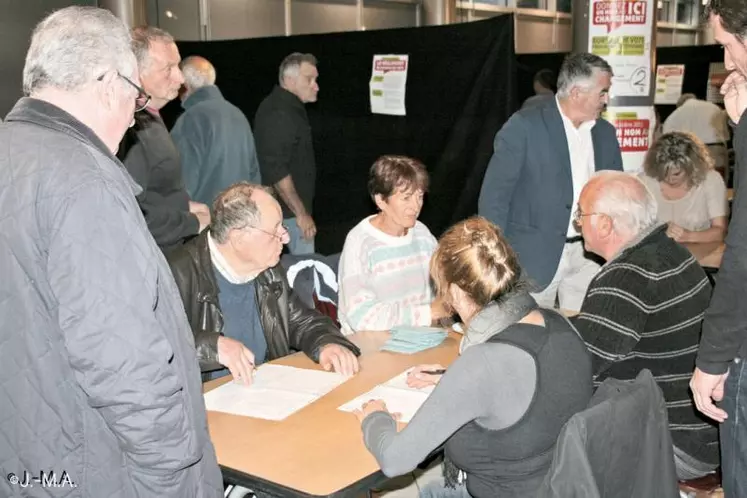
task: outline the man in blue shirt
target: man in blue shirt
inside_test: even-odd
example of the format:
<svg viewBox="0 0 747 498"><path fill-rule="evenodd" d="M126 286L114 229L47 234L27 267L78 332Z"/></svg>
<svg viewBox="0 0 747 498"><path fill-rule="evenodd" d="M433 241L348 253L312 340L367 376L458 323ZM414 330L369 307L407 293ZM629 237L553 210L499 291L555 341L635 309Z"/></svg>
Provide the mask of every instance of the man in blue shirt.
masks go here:
<svg viewBox="0 0 747 498"><path fill-rule="evenodd" d="M225 99L216 84L216 70L209 61L200 56L191 56L184 59L180 65L184 78L184 92L181 96L184 112L177 120L171 132L172 137L181 157L182 168L186 189L193 201L211 205L218 193L236 182L243 181L259 184L261 180L253 133L248 120L240 109Z"/></svg>
<svg viewBox="0 0 747 498"><path fill-rule="evenodd" d="M282 210L269 188L241 182L220 193L213 204L212 224L202 234L169 255L169 261L193 331L202 373L218 371L207 376L205 380L229 373L236 379L250 383L253 368L263 362L287 355L294 351L302 351L326 369L349 375L358 371L358 348L341 334L330 318L302 304L289 285L279 261L283 246L290 239L283 223Z"/></svg>

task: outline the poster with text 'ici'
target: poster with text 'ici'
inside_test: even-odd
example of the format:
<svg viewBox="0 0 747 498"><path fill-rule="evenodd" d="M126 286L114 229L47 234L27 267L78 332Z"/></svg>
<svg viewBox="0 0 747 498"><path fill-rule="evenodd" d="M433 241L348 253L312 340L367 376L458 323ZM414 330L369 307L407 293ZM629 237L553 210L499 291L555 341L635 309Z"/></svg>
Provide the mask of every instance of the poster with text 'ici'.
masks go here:
<svg viewBox="0 0 747 498"><path fill-rule="evenodd" d="M409 60L409 55L375 55L373 61L372 76L370 82L371 113L402 116L406 115L405 102L406 85Z"/></svg>
<svg viewBox="0 0 747 498"><path fill-rule="evenodd" d="M611 97L649 96L651 84L651 42L654 0L591 0L589 22L589 52L602 57L612 66L614 76L612 82Z"/></svg>

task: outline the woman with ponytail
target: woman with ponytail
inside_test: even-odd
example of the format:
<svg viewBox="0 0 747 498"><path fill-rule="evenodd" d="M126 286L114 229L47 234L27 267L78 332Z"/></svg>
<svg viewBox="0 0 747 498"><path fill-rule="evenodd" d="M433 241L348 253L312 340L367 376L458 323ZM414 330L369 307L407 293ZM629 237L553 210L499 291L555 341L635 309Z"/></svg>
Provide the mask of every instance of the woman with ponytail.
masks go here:
<svg viewBox="0 0 747 498"><path fill-rule="evenodd" d="M517 257L498 227L481 217L474 217L454 225L443 235L431 260L430 271L438 296L459 315L465 326L459 357L442 376L427 375L423 372L443 368L438 365L421 365L412 371L409 382L414 387L436 384L434 391L406 427L398 433L396 422L382 401L372 400L355 413L361 421L365 443L387 476L400 475L411 471L432 452L445 443L446 461L456 472L445 472L445 483L432 483L421 491L420 497L455 497L504 498L533 496L550 466L555 442L565 422L574 414L585 409L592 393L590 357L585 346L570 323L555 311L539 308L521 280L521 270Z"/></svg>

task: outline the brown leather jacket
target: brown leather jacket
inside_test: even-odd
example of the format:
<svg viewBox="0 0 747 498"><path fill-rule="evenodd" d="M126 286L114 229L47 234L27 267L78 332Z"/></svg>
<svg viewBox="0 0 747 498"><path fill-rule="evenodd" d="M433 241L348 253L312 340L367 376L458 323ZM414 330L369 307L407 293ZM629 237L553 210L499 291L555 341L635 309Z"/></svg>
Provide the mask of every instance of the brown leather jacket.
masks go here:
<svg viewBox="0 0 747 498"><path fill-rule="evenodd" d="M295 351L302 351L315 361L318 361L318 351L323 346L331 343L340 344L359 356L360 350L342 335L330 318L304 306L289 285L283 269L278 265L263 272L256 278L257 300L262 325L268 348L267 361L285 356ZM200 235L168 254L167 258L183 301L185 310L193 332L199 361L202 372L224 368L218 363L217 340L222 333L223 319L218 297L218 288L208 246L206 229Z"/></svg>

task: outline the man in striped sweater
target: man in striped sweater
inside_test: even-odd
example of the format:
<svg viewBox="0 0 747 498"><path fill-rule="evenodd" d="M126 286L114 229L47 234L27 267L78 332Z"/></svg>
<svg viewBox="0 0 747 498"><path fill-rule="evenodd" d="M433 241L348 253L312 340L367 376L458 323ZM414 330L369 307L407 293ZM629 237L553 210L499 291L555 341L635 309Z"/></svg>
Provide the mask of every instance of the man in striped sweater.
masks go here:
<svg viewBox="0 0 747 498"><path fill-rule="evenodd" d="M711 286L704 272L689 251L666 235L666 225L657 224L657 205L652 195L638 178L622 172L601 172L592 177L582 191L574 220L583 235L586 249L603 257L607 262L591 282L579 313L573 321L592 354L593 370L596 384L609 377L623 380L634 379L642 369L650 369L662 391L666 402L679 479L694 479L715 470L719 462L718 432L716 427L696 411L691 398L688 385L690 374L694 367L704 313L710 301Z"/></svg>

